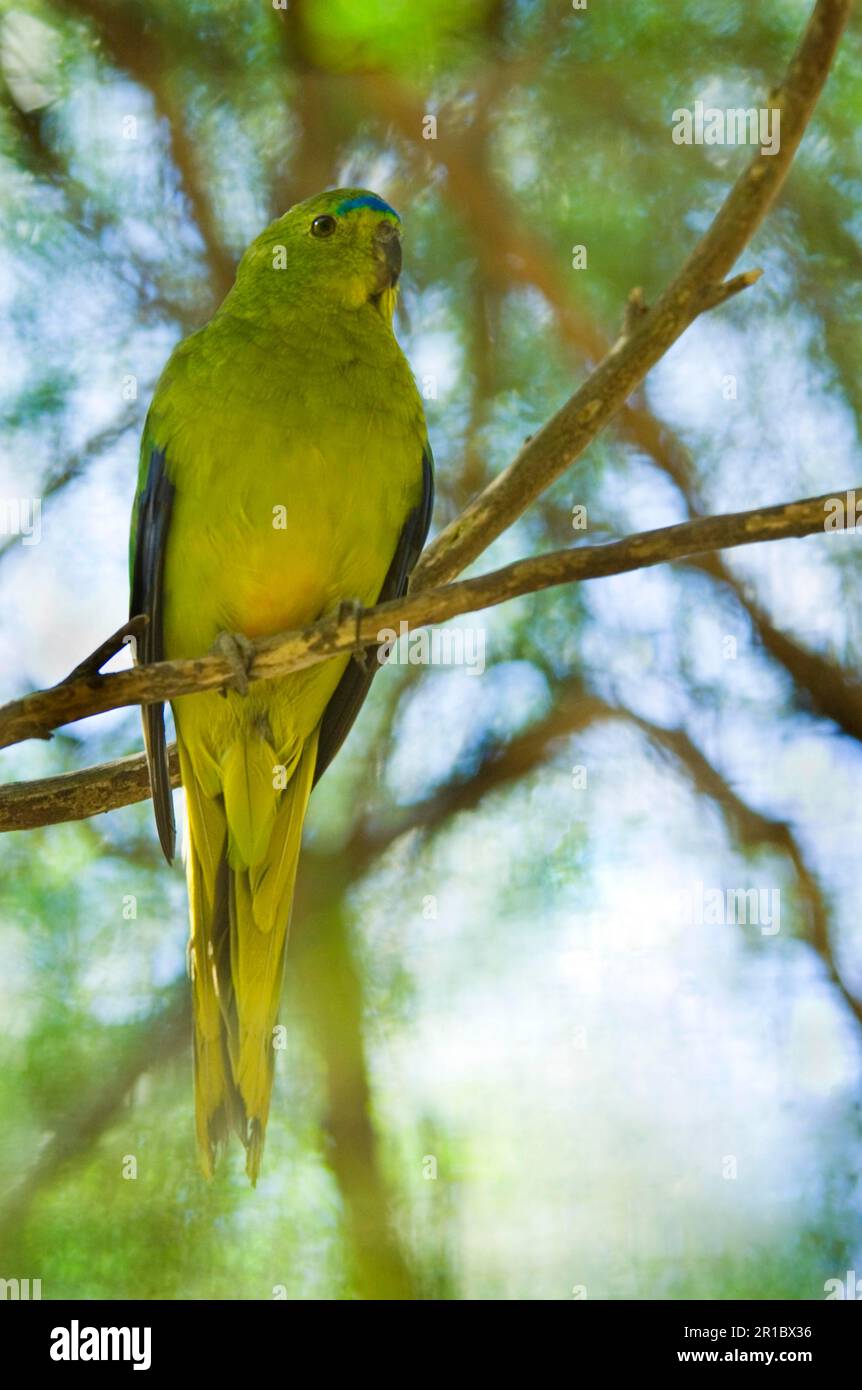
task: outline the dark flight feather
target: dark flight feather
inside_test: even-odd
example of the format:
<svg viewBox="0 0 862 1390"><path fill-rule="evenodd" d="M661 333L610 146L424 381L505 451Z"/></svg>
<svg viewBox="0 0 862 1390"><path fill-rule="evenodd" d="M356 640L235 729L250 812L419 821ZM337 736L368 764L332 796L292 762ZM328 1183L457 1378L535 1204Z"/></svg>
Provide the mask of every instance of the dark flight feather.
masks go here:
<svg viewBox="0 0 862 1390"><path fill-rule="evenodd" d="M148 622L138 642L138 660L143 664L163 659L163 582L164 560L174 494L174 488L165 471L165 452L154 448L151 452L146 484L138 499L130 615L146 614ZM164 719L164 707L161 702L142 706L142 719L146 753L156 822L160 843L169 863L174 860L176 833Z"/></svg>
<svg viewBox="0 0 862 1390"><path fill-rule="evenodd" d="M377 659L378 646L365 648L366 670L354 659L347 667L326 708L322 721L314 779L315 786L329 766L346 738L368 694L374 677L380 665ZM410 576L425 543L429 531L434 497L434 467L430 444L426 443L422 456L423 492L420 504L410 513L401 533L396 551L377 599L378 604L401 597L406 593Z"/></svg>

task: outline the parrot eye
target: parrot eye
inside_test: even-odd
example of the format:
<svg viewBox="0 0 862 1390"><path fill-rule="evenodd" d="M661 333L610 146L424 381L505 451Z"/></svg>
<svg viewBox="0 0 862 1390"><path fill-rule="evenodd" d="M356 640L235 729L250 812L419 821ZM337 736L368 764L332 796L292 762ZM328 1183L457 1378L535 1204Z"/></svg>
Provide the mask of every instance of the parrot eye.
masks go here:
<svg viewBox="0 0 862 1390"><path fill-rule="evenodd" d="M313 236L321 238L325 238L330 236L335 232L337 224L335 218L330 215L322 215L315 218L311 225L310 231Z"/></svg>

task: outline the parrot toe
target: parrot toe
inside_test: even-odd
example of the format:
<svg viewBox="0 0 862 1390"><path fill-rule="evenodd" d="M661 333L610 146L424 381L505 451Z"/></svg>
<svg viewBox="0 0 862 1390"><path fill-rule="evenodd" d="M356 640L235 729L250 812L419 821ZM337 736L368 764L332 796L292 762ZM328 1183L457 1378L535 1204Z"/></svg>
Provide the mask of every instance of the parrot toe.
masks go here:
<svg viewBox="0 0 862 1390"><path fill-rule="evenodd" d="M253 644L243 633L222 631L218 636L212 648L212 652L225 658L231 666L233 674L230 686L221 687L220 694L226 697L228 688L234 689L242 695L247 695L249 687L249 675L254 659L255 653Z"/></svg>
<svg viewBox="0 0 862 1390"><path fill-rule="evenodd" d="M364 672L368 670L368 650L360 640L360 622L365 610L362 603L357 598L350 598L341 600L338 608L337 619L339 623L352 618L355 623L355 639L353 653L353 658Z"/></svg>

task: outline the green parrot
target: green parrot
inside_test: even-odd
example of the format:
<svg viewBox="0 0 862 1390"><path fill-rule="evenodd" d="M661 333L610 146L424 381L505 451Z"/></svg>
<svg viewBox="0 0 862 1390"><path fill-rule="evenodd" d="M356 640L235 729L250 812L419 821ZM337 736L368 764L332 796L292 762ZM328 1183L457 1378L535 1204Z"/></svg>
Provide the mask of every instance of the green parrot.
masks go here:
<svg viewBox="0 0 862 1390"><path fill-rule="evenodd" d="M210 322L176 347L158 383L144 428L131 537L131 613L149 618L137 648L140 661L201 656L217 646L237 664L236 688L181 697L172 703L186 807L185 853L190 909L189 965L193 1000L196 1127L202 1170L211 1177L216 1156L233 1129L245 1145L251 1182L258 1178L274 1074L274 1036L302 829L311 790L343 742L380 663L344 656L280 678L246 682L249 640L310 624L347 604L368 606L403 594L428 532L433 498L433 465L421 400L392 326L401 261L400 217L384 200L363 189L339 189L301 202L272 224L246 249L230 292ZM141 712L158 835L168 862L174 857L175 831L162 705L148 705Z"/></svg>

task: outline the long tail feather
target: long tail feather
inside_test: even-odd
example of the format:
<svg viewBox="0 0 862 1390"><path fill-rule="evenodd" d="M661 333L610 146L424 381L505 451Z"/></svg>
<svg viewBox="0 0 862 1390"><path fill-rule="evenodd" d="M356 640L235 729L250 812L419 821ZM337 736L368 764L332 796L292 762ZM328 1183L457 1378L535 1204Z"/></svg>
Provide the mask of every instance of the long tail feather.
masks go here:
<svg viewBox="0 0 862 1390"><path fill-rule="evenodd" d="M305 742L285 789L277 793L264 776L264 768L272 769L276 757L264 740L228 754L225 796L206 796L194 774L192 760L180 741L180 754L188 817L187 864L191 917L190 959L195 1035L196 1129L203 1173L211 1177L219 1149L234 1129L246 1147L248 1176L257 1183L274 1079L274 1034L282 988L286 945L304 818L313 781L318 731ZM260 832L260 825L269 826L266 837ZM238 824L229 820L234 810Z"/></svg>

